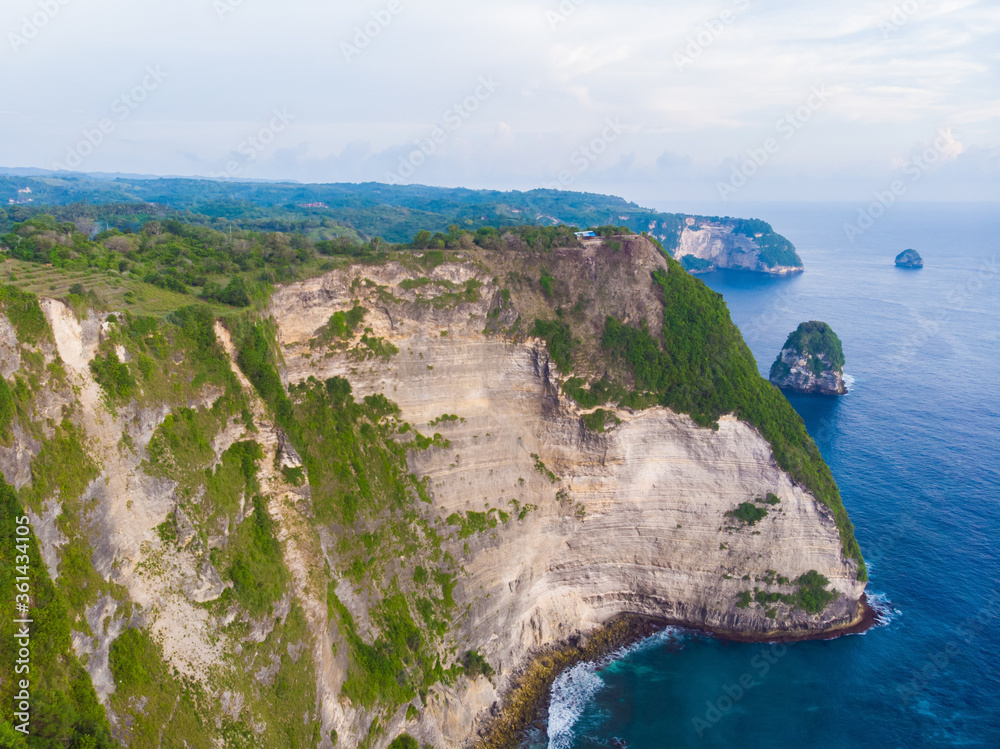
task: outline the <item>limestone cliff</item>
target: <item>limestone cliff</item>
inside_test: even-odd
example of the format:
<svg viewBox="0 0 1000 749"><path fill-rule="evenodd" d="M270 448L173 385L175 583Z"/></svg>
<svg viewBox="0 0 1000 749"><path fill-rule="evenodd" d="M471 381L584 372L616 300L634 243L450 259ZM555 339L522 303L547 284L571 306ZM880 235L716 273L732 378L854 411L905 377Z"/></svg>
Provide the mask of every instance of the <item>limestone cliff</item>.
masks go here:
<svg viewBox="0 0 1000 749"><path fill-rule="evenodd" d="M804 322L790 335L770 371L770 381L781 388L802 393L817 393L827 395L843 395L847 393L843 372L844 358L841 341L827 324L819 321Z"/></svg>
<svg viewBox="0 0 1000 749"><path fill-rule="evenodd" d="M838 631L859 621L865 572L836 488L820 461L810 478L792 477L769 438L771 423L733 414L675 411L668 356L655 381L622 341L660 342L674 315L664 278L686 273L641 236L542 253L510 250L401 254L377 264L350 264L277 290L261 322L246 316L215 322L196 310L180 310L163 323L89 312L82 320L58 300L42 300L46 333L36 341L21 340L0 315L5 379L27 383L0 449L0 467L27 507L47 570L67 597L73 652L85 665L119 743L134 747L159 746L166 733L190 746L385 746L403 730L434 747L466 747L499 704L527 661L545 647L593 632L620 613L634 613L697 627L760 636ZM739 342L715 366L743 353ZM789 424L802 429L786 402ZM819 460L810 440L803 454Z"/></svg>
<svg viewBox="0 0 1000 749"><path fill-rule="evenodd" d="M701 272L718 269L733 269L783 275L803 270L802 262L791 243L783 237L774 233L766 223L689 217L686 221L673 254L690 272Z"/></svg>

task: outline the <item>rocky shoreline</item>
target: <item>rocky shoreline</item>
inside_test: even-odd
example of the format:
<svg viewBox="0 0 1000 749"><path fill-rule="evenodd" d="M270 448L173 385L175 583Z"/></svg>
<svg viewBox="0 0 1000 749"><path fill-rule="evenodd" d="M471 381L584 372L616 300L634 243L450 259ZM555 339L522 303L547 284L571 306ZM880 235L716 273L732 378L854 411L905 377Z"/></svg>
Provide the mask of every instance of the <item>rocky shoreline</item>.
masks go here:
<svg viewBox="0 0 1000 749"><path fill-rule="evenodd" d="M630 614L620 615L601 627L588 638L576 638L545 649L531 656L527 665L520 669L493 714L480 729L478 737L468 745L477 749L516 749L526 737L527 731L548 714L552 685L561 673L580 663L598 660L618 650L628 647L669 627L675 627L726 641L748 643L783 643L834 639L842 636L865 633L879 622L876 612L868 603L866 594L862 594L858 604L858 617L849 624L816 631L794 632L775 630L768 632L743 632L699 626L672 619Z"/></svg>

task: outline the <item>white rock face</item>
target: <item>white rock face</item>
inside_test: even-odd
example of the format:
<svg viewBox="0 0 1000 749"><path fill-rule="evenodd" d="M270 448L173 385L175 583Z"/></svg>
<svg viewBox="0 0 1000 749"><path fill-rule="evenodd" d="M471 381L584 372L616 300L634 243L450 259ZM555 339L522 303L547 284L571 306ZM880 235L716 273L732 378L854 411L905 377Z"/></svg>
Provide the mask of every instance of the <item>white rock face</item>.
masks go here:
<svg viewBox="0 0 1000 749"><path fill-rule="evenodd" d="M781 275L801 271L801 266L772 266L765 263L760 259L760 248L754 239L734 232L732 227L720 224L706 223L696 230L686 227L681 234L678 248L673 253L675 258L679 260L685 256L690 256L710 262L717 269L735 269L769 273Z"/></svg>
<svg viewBox="0 0 1000 749"><path fill-rule="evenodd" d="M759 633L845 627L857 621L864 584L857 581L856 563L844 557L832 513L777 467L769 445L751 426L723 416L718 431L698 427L690 418L659 407L637 412L617 410L621 423L600 435L584 428L579 407L560 393L558 373L541 341L513 343L482 333L490 302L498 291L488 273L479 272L483 301L446 310L414 305L381 305L352 282L359 273L398 299L409 295L399 284L416 274L393 264L327 275L280 290L271 303L288 384L340 375L351 382L356 398L382 392L400 406L403 418L427 434L438 430L451 447L411 453L411 470L428 480L437 515L537 505L537 510L462 542L451 541L449 550L466 568L454 595L460 610L472 606L459 634L460 649L477 648L499 672L500 691L532 651L593 629L626 611L702 627ZM358 362L341 355L319 356L307 344L333 312L350 309L358 297L371 311L363 323L400 350L388 361ZM774 618L767 618L762 607L738 608L739 596L770 571L792 580L813 569L825 575L840 597L820 615L811 616L780 603ZM458 747L496 695L479 690L460 700L463 709L423 721L420 738ZM725 514L772 491L781 499L758 524L743 527ZM477 274L471 264L440 266L428 276L460 283ZM455 414L460 420L427 425L442 414ZM794 585L768 588L793 593ZM556 480L536 468L538 459Z"/></svg>
<svg viewBox="0 0 1000 749"><path fill-rule="evenodd" d="M427 436L439 431L451 446L409 452L409 469L426 481L431 504L420 509L440 520L443 548L462 568L454 593L456 615L447 639L460 654L472 648L485 656L498 675L436 685L418 721L406 721L406 706L379 718L386 731L372 745L381 749L403 729L434 747L465 747L529 658L541 648L593 631L620 613L634 613L717 630L771 634L835 629L857 622L862 590L854 560L845 559L832 513L777 466L768 443L751 426L726 416L714 431L663 408L615 411L619 423L598 434L583 426L580 407L561 393L562 379L543 342L483 332L498 319L511 328L520 313L526 327L540 309L513 309L503 294L506 275L526 268L492 268L471 254L465 263L447 263L427 272L397 265L354 266L278 290L271 303L286 385L338 376L349 379L356 398L381 392L401 408L401 417ZM226 623L198 603L218 598L227 582L194 552L194 528L179 507L173 482L147 476L142 462L151 436L170 409L127 405L110 414L89 368L101 334L98 319L78 322L60 302L42 300L71 389L40 403L54 417L71 398L100 474L85 493L95 570L124 589L133 607L104 595L86 611L93 636L74 631L73 640L105 705L115 688L108 664L110 643L128 627L140 623L155 636L172 668L202 684L215 700L251 724L253 695L215 691L208 674L223 668L239 643L221 632ZM285 484L280 468L295 468L303 462L238 369L239 384L250 394L252 415L265 456L259 479L293 581L275 616L296 600L306 615L309 642L295 652L315 664L317 709L324 739L336 728L343 747L361 744L375 715L342 697L350 650L327 611L325 566L336 567L336 530L316 527L298 505L308 505L309 491ZM546 258L565 285L567 298L598 297L596 321L608 314L655 329L662 319L650 273L667 263L642 241L612 253L597 246ZM399 349L389 360L352 358L344 351L309 346L333 312L350 310L357 301L369 310L362 325ZM762 578L793 580L812 569L827 577L838 598L817 616L784 605L739 607L740 596L756 587L792 594L796 585L762 582ZM20 487L30 479L30 462L41 446L18 426L9 445L0 446L0 470ZM443 520L453 513L486 512L493 507L510 514L507 521L462 540ZM445 304L417 303L419 276L440 282L438 291L480 282L476 300ZM342 578L336 592L370 642L377 627L369 595L356 595ZM54 529L54 501L34 523L47 565L53 571L63 539ZM781 498L756 525L746 526L726 514L771 492ZM212 446L217 456L245 434L237 420L220 430ZM181 544L163 544L156 526L173 516ZM236 355L227 331L217 324L216 333L230 360ZM583 365L599 377L602 364L594 353ZM0 349L15 350L8 341L0 316ZM135 453L120 448L126 431L137 446ZM429 426L445 413L459 418ZM191 407L213 402L209 392Z"/></svg>

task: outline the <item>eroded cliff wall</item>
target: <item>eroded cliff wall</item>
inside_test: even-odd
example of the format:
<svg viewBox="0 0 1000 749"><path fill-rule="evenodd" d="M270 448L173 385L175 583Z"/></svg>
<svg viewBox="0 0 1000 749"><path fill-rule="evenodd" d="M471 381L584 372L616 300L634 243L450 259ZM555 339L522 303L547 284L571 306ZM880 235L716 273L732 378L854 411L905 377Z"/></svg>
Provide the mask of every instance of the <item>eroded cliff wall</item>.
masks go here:
<svg viewBox="0 0 1000 749"><path fill-rule="evenodd" d="M25 498L49 573L67 582L70 547L82 549L94 572L71 614L73 650L88 670L118 740L131 747L164 745L164 730L194 746L292 745L385 747L402 729L437 748L469 744L531 654L630 612L708 628L757 634L833 630L856 622L863 588L856 562L846 556L834 512L778 466L771 446L754 427L723 414L714 430L660 406L632 409L605 404L599 420L563 392L569 374L629 382L600 349L606 317L656 330L663 322L663 301L651 274L668 264L650 243L634 236L611 250L603 241L546 255L474 251L350 266L280 289L272 297L267 325L179 320L160 344L151 328L93 313L81 321L59 301L42 302L52 340L26 349L0 327L6 378L36 366L32 430L16 420L0 451L0 470ZM78 430L85 489L31 495L46 449L60 438L60 420ZM535 319L573 319L574 372L561 371L545 341L531 335ZM111 398L90 363L108 362L111 350L135 378L135 390ZM823 606L801 605L799 580L815 572L825 578ZM130 653L147 658L145 677L121 670ZM492 676L470 666L469 650L486 659ZM277 365L280 384L267 380L269 356ZM192 367L193 356L219 362L220 367ZM752 598L755 588L775 595L766 604Z"/></svg>

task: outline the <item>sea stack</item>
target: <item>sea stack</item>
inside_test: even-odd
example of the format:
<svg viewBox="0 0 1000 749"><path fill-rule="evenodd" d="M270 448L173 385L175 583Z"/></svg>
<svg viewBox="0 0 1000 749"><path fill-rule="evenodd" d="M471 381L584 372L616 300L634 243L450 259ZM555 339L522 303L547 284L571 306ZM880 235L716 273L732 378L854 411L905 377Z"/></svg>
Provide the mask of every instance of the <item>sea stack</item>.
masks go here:
<svg viewBox="0 0 1000 749"><path fill-rule="evenodd" d="M913 249L906 249L895 257L895 266L902 268L911 268L915 269L923 267L923 260L919 253Z"/></svg>
<svg viewBox="0 0 1000 749"><path fill-rule="evenodd" d="M802 322L788 337L781 352L772 366L769 377L770 381L782 389L803 393L817 393L827 395L842 395L847 393L843 375L843 368L845 360L840 339L827 323L819 321Z"/></svg>

